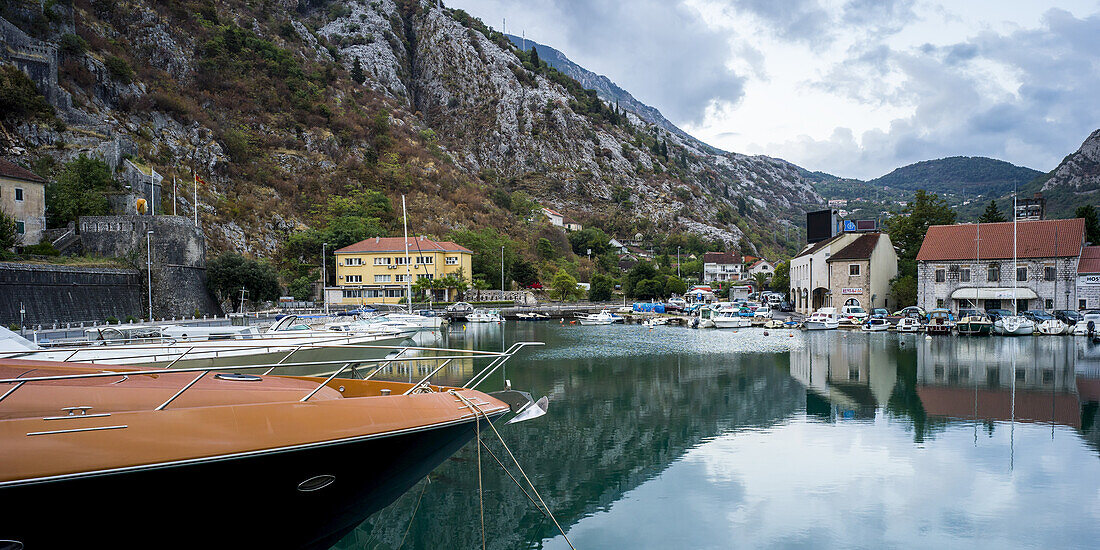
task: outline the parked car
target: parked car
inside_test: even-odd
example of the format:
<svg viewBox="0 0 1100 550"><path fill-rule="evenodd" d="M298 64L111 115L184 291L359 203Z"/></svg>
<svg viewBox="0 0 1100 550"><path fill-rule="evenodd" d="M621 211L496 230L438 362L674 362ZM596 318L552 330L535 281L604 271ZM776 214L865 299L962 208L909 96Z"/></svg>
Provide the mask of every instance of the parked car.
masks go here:
<svg viewBox="0 0 1100 550"><path fill-rule="evenodd" d="M542 282L535 282L531 284L525 287L525 288L535 290L540 290L544 289L544 286L540 283Z"/></svg>
<svg viewBox="0 0 1100 550"><path fill-rule="evenodd" d="M843 306L839 315L842 319L847 318L852 322L858 324L864 322L869 316L868 312L860 306L849 305L847 306Z"/></svg>
<svg viewBox="0 0 1100 550"><path fill-rule="evenodd" d="M1055 317L1070 326L1074 326L1079 321L1083 319L1083 315L1079 312L1071 310L1056 310L1052 313Z"/></svg>
<svg viewBox="0 0 1100 550"><path fill-rule="evenodd" d="M1046 321L1055 319L1055 317L1049 313L1041 310L1027 310L1019 314L1037 324Z"/></svg>
<svg viewBox="0 0 1100 550"><path fill-rule="evenodd" d="M666 303L666 309L670 309L679 311L685 309L687 305L686 301L680 298L670 298Z"/></svg>
<svg viewBox="0 0 1100 550"><path fill-rule="evenodd" d="M990 318L994 322L1003 317L1009 317L1015 315L1011 310L1003 309L987 309L986 313Z"/></svg>
<svg viewBox="0 0 1100 550"><path fill-rule="evenodd" d="M889 314L888 310L884 308L875 308L871 310L870 315L871 318L886 318Z"/></svg>
<svg viewBox="0 0 1100 550"><path fill-rule="evenodd" d="M468 303L464 302L457 302L447 307L446 310L449 313L453 313L462 314L471 313L474 309L472 305Z"/></svg>
<svg viewBox="0 0 1100 550"><path fill-rule="evenodd" d="M762 305L754 309L753 318L760 318L771 319L771 308L767 305Z"/></svg>
<svg viewBox="0 0 1100 550"><path fill-rule="evenodd" d="M926 319L926 312L921 308L917 306L909 306L893 313L894 316L897 316L909 318L914 318L923 320Z"/></svg>
<svg viewBox="0 0 1100 550"><path fill-rule="evenodd" d="M792 303L787 301L782 301L779 306L779 310L782 312L794 312L794 307Z"/></svg>

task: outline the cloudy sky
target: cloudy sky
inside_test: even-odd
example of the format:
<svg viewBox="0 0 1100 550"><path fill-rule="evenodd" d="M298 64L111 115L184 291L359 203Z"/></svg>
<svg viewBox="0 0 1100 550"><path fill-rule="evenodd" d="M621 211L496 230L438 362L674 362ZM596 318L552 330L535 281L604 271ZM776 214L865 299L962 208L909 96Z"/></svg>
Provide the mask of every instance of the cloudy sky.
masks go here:
<svg viewBox="0 0 1100 550"><path fill-rule="evenodd" d="M911 162L954 155L989 156L1047 172L1100 126L1100 1L968 0L961 2L902 0L454 0L448 5L463 8L499 30L507 17L507 31L555 47L589 70L606 75L642 101L659 108L670 120L706 142L731 151L780 157L808 168L847 177L872 178Z"/></svg>

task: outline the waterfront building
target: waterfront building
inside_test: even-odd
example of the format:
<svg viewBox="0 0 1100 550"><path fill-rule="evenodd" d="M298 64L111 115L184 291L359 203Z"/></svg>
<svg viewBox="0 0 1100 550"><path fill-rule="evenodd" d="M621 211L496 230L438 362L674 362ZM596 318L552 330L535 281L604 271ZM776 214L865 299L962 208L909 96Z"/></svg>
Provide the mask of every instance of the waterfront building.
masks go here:
<svg viewBox="0 0 1100 550"><path fill-rule="evenodd" d="M803 314L809 314L821 307L829 305L829 290L830 280L827 259L851 243L861 235L857 233L840 233L823 240L807 244L800 253L791 259L789 275L790 281L790 296L796 311Z"/></svg>
<svg viewBox="0 0 1100 550"><path fill-rule="evenodd" d="M1083 247L1077 270L1076 284L1075 288L1076 292L1075 299L1078 310L1089 310L1100 309L1100 246L1088 246Z"/></svg>
<svg viewBox="0 0 1100 550"><path fill-rule="evenodd" d="M868 310L879 307L888 309L897 305L890 293L890 281L898 274L897 254L887 233L875 232L860 234L846 246L829 256L826 260L829 282L828 305L836 307L851 305L860 306Z"/></svg>
<svg viewBox="0 0 1100 550"><path fill-rule="evenodd" d="M0 210L15 220L16 228L16 246L28 246L40 243L46 226L45 209L45 180L32 172L6 160L0 159Z"/></svg>
<svg viewBox="0 0 1100 550"><path fill-rule="evenodd" d="M703 260L703 283L734 281L740 280L743 270L743 260L740 255L730 252L705 252Z"/></svg>
<svg viewBox="0 0 1100 550"><path fill-rule="evenodd" d="M1024 310L1031 309L1055 310L1076 308L1078 265L1084 246L1084 221L1079 219L931 226L917 255L917 305L925 309L944 307L956 311L960 308ZM1017 262L1013 265L1014 224Z"/></svg>
<svg viewBox="0 0 1100 550"><path fill-rule="evenodd" d="M757 273L763 273L767 275L769 279L774 275L775 268L773 264L765 259L760 258L750 263L747 259L745 263L750 265L746 268L746 276L750 278Z"/></svg>
<svg viewBox="0 0 1100 550"><path fill-rule="evenodd" d="M374 237L334 251L336 266L336 288L326 288L327 303L354 305L359 304L386 303L395 304L405 298L408 286L422 279L440 279L452 274L469 278L472 268L472 251L450 241L435 241L424 237L408 238L408 256L406 256L406 240L400 237ZM433 289L433 298L442 301L454 300L457 288Z"/></svg>

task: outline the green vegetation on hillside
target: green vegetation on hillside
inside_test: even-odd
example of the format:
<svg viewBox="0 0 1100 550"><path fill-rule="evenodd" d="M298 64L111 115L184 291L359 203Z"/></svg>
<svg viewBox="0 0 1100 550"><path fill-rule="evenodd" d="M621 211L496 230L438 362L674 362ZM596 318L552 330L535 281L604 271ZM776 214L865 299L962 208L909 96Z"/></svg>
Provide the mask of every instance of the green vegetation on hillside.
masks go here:
<svg viewBox="0 0 1100 550"><path fill-rule="evenodd" d="M1014 186L1022 186L1042 173L1029 168L1017 166L1004 161L983 157L966 157L958 156L920 162L896 169L888 174L867 182L878 187L887 186L908 191L924 190L929 193L942 194L997 196L1012 190Z"/></svg>

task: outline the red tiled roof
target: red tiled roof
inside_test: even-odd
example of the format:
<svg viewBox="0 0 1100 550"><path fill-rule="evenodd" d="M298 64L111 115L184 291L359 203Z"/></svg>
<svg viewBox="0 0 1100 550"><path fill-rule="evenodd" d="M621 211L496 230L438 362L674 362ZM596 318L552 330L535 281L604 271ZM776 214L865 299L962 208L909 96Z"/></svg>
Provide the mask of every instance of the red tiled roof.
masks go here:
<svg viewBox="0 0 1100 550"><path fill-rule="evenodd" d="M337 250L333 253L338 254L372 252L405 252L405 240L400 237L377 237L364 240ZM445 241L435 241L425 238L413 238L409 237L408 242L410 255L417 252L461 252L471 253L473 252L453 242Z"/></svg>
<svg viewBox="0 0 1100 550"><path fill-rule="evenodd" d="M937 261L987 259L1011 259L1013 255L1013 222L933 226L929 228L916 259L918 261ZM1029 258L1074 257L1080 255L1084 240L1084 219L1021 221L1016 223L1017 258Z"/></svg>
<svg viewBox="0 0 1100 550"><path fill-rule="evenodd" d="M6 160L0 159L0 177L4 177L39 183L45 183L45 180L32 172Z"/></svg>
<svg viewBox="0 0 1100 550"><path fill-rule="evenodd" d="M840 233L830 238L813 244L794 257L796 258L814 254L824 247L841 238L846 234L844 233Z"/></svg>
<svg viewBox="0 0 1100 550"><path fill-rule="evenodd" d="M1082 248L1080 260L1078 267L1078 273L1100 273L1100 246L1088 246Z"/></svg>
<svg viewBox="0 0 1100 550"><path fill-rule="evenodd" d="M710 263L727 265L734 264L738 264L742 263L742 258L738 255L731 252L705 252L703 260L704 263Z"/></svg>
<svg viewBox="0 0 1100 550"><path fill-rule="evenodd" d="M881 233L869 233L860 236L826 260L828 262L846 260L869 260L879 240Z"/></svg>
<svg viewBox="0 0 1100 550"><path fill-rule="evenodd" d="M752 263L749 269L752 269L763 263L770 263L765 259L760 258L762 259L756 259L756 261ZM746 256L744 260L748 261L749 256Z"/></svg>

